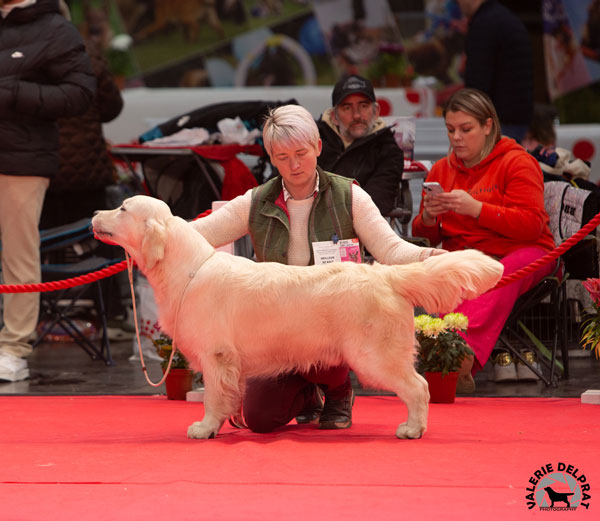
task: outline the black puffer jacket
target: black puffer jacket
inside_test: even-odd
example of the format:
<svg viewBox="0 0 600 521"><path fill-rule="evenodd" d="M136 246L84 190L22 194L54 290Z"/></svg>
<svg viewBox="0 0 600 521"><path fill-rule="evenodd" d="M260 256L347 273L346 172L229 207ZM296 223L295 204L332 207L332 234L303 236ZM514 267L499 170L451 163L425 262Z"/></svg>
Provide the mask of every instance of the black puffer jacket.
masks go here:
<svg viewBox="0 0 600 521"><path fill-rule="evenodd" d="M83 115L58 119L60 168L57 174L52 180L48 189L49 193L68 193L89 192L102 189L115 181L113 162L109 156L102 128L102 124L113 120L119 115L123 107L123 98L109 70L108 65L101 49L91 41L87 40L86 46L97 80L97 90L92 105Z"/></svg>
<svg viewBox="0 0 600 521"><path fill-rule="evenodd" d="M22 8L13 8L5 19L0 17L0 119L0 173L10 175L29 175L52 177L58 169L58 134L56 118L81 114L89 107L95 91L96 81L82 40L76 28L59 13L57 0L38 0L35 4Z"/></svg>
<svg viewBox="0 0 600 521"><path fill-rule="evenodd" d="M395 206L404 166L403 152L398 146L390 129L385 127L356 140L346 149L340 136L327 122L326 112L317 123L323 144L322 151L318 159L318 165L325 170L340 175L356 179L360 185L371 197L383 215L389 213Z"/></svg>

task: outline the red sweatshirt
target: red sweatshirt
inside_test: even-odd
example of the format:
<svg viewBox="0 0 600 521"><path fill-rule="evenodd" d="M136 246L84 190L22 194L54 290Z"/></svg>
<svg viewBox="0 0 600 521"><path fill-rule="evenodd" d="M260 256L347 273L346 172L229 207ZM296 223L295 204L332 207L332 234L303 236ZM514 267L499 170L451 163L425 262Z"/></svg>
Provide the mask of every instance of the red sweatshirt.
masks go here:
<svg viewBox="0 0 600 521"><path fill-rule="evenodd" d="M436 162L428 175L427 181L438 181L446 191L462 189L484 204L478 219L448 211L438 216L436 225L429 227L422 222L423 201L419 213L412 225L412 236L428 238L433 246L441 242L442 248L452 251L472 248L496 257L502 257L520 248L536 246L547 251L554 249L554 241L548 226L549 219L544 206L544 191L543 176L537 161L512 139L503 136L489 156L471 168L467 168L452 152L449 163L445 157Z"/></svg>

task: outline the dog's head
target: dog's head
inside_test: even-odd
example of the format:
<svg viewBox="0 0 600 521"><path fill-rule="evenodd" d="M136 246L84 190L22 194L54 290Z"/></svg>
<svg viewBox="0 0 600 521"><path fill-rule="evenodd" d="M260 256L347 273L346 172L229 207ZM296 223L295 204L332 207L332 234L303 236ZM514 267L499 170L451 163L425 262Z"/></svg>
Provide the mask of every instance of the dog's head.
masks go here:
<svg viewBox="0 0 600 521"><path fill-rule="evenodd" d="M150 270L164 255L167 235L166 230L167 223L173 216L167 204L161 200L146 196L138 195L125 200L121 206L113 210L100 211L93 217L92 222L95 237L103 242L123 247L132 257L142 271Z"/></svg>

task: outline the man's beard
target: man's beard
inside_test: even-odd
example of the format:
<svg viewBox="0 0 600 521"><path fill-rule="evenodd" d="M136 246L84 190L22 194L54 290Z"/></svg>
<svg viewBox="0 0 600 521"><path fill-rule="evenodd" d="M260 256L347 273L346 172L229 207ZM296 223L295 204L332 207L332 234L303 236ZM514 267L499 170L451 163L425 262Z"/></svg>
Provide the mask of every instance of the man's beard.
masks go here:
<svg viewBox="0 0 600 521"><path fill-rule="evenodd" d="M360 120L357 122L353 122L350 126L345 126L339 122L339 129L340 133L347 140L354 140L365 136L371 133L374 126L374 121L370 122L365 120Z"/></svg>

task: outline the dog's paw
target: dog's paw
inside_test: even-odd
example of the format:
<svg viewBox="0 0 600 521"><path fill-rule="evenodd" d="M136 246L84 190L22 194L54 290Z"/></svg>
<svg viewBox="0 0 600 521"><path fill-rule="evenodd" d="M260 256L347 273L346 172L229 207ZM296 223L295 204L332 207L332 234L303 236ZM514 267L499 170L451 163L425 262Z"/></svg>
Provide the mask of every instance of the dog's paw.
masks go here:
<svg viewBox="0 0 600 521"><path fill-rule="evenodd" d="M207 425L202 422L196 422L189 426L187 434L188 438L193 439L211 439L215 437L217 433L218 429L214 428L213 426Z"/></svg>
<svg viewBox="0 0 600 521"><path fill-rule="evenodd" d="M396 436L401 439L417 439L421 438L424 433L426 429L425 426L419 427L410 426L406 423L403 423L398 426L396 433Z"/></svg>

